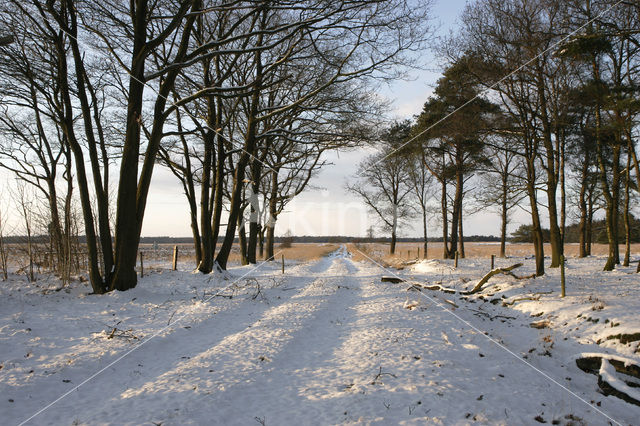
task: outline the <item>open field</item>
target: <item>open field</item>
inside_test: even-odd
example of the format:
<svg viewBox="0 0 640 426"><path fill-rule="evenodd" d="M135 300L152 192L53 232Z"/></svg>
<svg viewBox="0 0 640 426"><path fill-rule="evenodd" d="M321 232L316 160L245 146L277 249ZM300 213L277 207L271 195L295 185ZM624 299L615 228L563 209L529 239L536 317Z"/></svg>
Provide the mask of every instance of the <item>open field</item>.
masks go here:
<svg viewBox="0 0 640 426"><path fill-rule="evenodd" d="M396 245L396 254L393 256L389 254L389 244L377 243L366 243L350 244L349 248L354 254L354 259L359 260L364 259L362 252L378 261L383 261L388 264L393 264L401 260L418 259L418 248L420 252L420 258L423 258L423 243L401 242ZM467 258L489 258L492 254L498 256L500 246L498 242L470 242L465 244L465 253ZM534 255L533 245L526 243L508 244L506 246L507 257L528 257ZM428 259L442 259L443 243L434 242L428 244ZM608 244L592 244L592 256L606 256L608 252ZM579 248L577 243L565 244L565 256L569 258L578 256ZM636 259L640 254L640 244L631 244L631 260ZM545 244L545 256L551 253L550 244ZM624 245L620 245L620 253L622 258L625 249Z"/></svg>
<svg viewBox="0 0 640 426"><path fill-rule="evenodd" d="M291 247L283 248L277 243L274 248L274 252L279 262L283 254L286 261L296 261L300 262L317 260L338 249L340 245L327 243L293 243ZM153 266L171 265L173 250L174 245L170 244L159 244L155 250L153 244L142 244L139 250L144 253L145 260L153 260ZM195 252L192 244L178 244L179 256L179 268L195 268ZM234 243L229 259L229 263L233 265L240 265L240 249L238 245ZM259 261L264 259L259 257Z"/></svg>

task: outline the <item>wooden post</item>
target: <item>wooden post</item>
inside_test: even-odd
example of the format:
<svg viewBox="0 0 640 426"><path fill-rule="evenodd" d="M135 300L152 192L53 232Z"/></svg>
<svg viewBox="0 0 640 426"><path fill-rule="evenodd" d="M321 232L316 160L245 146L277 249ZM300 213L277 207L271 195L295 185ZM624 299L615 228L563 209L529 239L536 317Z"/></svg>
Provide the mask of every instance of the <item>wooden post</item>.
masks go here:
<svg viewBox="0 0 640 426"><path fill-rule="evenodd" d="M173 270L175 271L177 270L178 256L178 246L176 245L174 246L173 259Z"/></svg>
<svg viewBox="0 0 640 426"><path fill-rule="evenodd" d="M458 266L459 252L457 251L455 252L455 256L454 267L457 268L458 268Z"/></svg>
<svg viewBox="0 0 640 426"><path fill-rule="evenodd" d="M565 289L565 258L563 254L560 255L561 271L561 297L564 298L566 294Z"/></svg>
<svg viewBox="0 0 640 426"><path fill-rule="evenodd" d="M491 256L491 270L493 270L495 266L495 256L493 253Z"/></svg>
<svg viewBox="0 0 640 426"><path fill-rule="evenodd" d="M143 252L140 252L140 264L141 270L140 277L143 278L144 276L144 259Z"/></svg>
<svg viewBox="0 0 640 426"><path fill-rule="evenodd" d="M284 255L283 253L281 257L282 261L282 274L286 273L285 272L285 262Z"/></svg>
<svg viewBox="0 0 640 426"><path fill-rule="evenodd" d="M420 249L418 246L417 251L417 259L421 258L420 257Z"/></svg>
<svg viewBox="0 0 640 426"><path fill-rule="evenodd" d="M411 250L408 250L408 255L407 259L410 259L411 257Z"/></svg>

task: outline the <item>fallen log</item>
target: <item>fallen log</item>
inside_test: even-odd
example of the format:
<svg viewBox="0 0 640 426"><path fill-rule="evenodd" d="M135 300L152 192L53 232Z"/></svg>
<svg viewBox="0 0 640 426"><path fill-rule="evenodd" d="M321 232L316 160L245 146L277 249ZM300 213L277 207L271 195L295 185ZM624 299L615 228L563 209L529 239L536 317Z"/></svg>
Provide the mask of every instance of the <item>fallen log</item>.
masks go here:
<svg viewBox="0 0 640 426"><path fill-rule="evenodd" d="M461 293L467 295L474 294L481 291L482 287L489 279L498 274L511 274L511 271L523 265L522 263L518 263L511 266L503 268L498 268L494 269L489 272L476 284L472 290Z"/></svg>
<svg viewBox="0 0 640 426"><path fill-rule="evenodd" d="M454 302L450 300L446 299L441 299L445 302L449 304L455 308L459 308L459 306Z"/></svg>
<svg viewBox="0 0 640 426"><path fill-rule="evenodd" d="M458 292L454 289L452 289L444 287L440 285L436 284L437 285L422 285L423 288L430 290L435 290L442 291L449 294L455 294Z"/></svg>
<svg viewBox="0 0 640 426"><path fill-rule="evenodd" d="M505 301L501 303L503 307L508 307L513 305L518 302L528 300L534 301L538 301L539 300L541 296L539 295L535 295L533 296L526 296L518 298L515 298L508 302Z"/></svg>
<svg viewBox="0 0 640 426"><path fill-rule="evenodd" d="M638 379L640 376L640 367L628 359L606 354L601 355L597 354L583 354L583 356L576 359L576 363L579 368L586 372L597 375L598 379L598 385L605 396L611 395L621 399L628 403L640 406L640 396L637 390L637 382L631 381L631 377Z"/></svg>
<svg viewBox="0 0 640 426"><path fill-rule="evenodd" d="M388 277L384 276L382 277L381 278L381 282L399 283L404 282L404 280L400 278L396 277Z"/></svg>

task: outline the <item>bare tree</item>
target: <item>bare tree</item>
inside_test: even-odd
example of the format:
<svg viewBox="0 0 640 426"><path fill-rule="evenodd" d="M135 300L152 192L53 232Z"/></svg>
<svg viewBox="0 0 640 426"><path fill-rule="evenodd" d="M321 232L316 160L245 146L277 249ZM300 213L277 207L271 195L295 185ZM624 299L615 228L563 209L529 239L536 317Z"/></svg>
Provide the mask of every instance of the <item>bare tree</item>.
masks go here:
<svg viewBox="0 0 640 426"><path fill-rule="evenodd" d="M475 192L475 198L481 209L490 208L496 208L500 216L500 257L506 257L506 250L507 228L511 212L526 197L526 193L520 184L520 180L517 174L522 167L522 163L518 160L517 143L514 139L514 135L504 134L509 131L503 128L502 135L498 134L488 140L485 146L487 158L491 158L484 166L479 169L480 185L480 190Z"/></svg>
<svg viewBox="0 0 640 426"><path fill-rule="evenodd" d="M8 278L8 263L9 249L7 244L5 238L7 234L7 214L6 203L4 206L0 206L0 267L2 270L3 281L6 281ZM0 194L0 199L4 199L5 193Z"/></svg>

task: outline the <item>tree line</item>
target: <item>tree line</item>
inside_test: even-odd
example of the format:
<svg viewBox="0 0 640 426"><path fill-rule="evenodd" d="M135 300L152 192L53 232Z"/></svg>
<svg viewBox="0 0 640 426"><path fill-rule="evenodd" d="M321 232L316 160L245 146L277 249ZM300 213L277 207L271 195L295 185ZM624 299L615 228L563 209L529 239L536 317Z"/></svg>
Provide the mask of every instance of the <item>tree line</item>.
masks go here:
<svg viewBox="0 0 640 426"><path fill-rule="evenodd" d="M369 140L384 106L372 92L378 82L398 77L430 36L428 13L430 1L342 1L124 0L6 0L0 7L0 27L4 33L0 47L0 165L37 194L33 201L44 207L41 216L60 266L68 264L73 253L68 242L82 234L88 258L89 279L94 293L131 289L137 283L135 265L148 195L156 165L167 167L181 183L189 208L198 270L204 273L226 268L234 239L239 238L244 262L254 263L263 252L267 258L273 257L274 230L279 214L325 164L323 153Z"/></svg>
<svg viewBox="0 0 640 426"><path fill-rule="evenodd" d="M594 236L594 215L603 210L608 255L604 270L611 270L622 261L618 243L625 242L624 265L629 265L635 221L632 216L640 185L640 169L636 148L640 102L640 4L632 1L596 0L478 0L468 3L462 15L459 30L441 42L438 51L447 66L420 115L389 127L376 145L379 151L361 163L355 182L346 185L379 216L383 226L391 232L391 250L393 254L398 226L417 215L423 219L424 251L426 256L428 215L439 214L445 258L453 258L456 251L464 258L463 215L490 208L500 213L501 256L505 255L508 221L516 206L527 211L532 219L527 231L534 246L537 276L545 273L543 242L551 243L551 267L559 266L567 237L568 221L576 217L580 257L589 256Z"/></svg>

